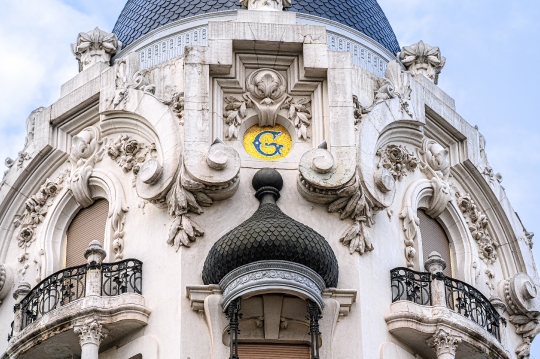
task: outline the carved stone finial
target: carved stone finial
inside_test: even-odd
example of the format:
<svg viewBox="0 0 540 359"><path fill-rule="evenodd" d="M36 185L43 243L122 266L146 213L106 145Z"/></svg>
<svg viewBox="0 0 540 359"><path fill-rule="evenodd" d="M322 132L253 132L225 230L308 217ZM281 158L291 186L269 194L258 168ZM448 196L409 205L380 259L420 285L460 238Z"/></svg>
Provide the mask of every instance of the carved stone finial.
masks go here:
<svg viewBox="0 0 540 359"><path fill-rule="evenodd" d="M437 354L437 358L446 358L445 354L454 359L458 344L462 342L462 339L458 336L450 333L443 329L438 329L438 331L428 340L427 344L434 349Z"/></svg>
<svg viewBox="0 0 540 359"><path fill-rule="evenodd" d="M240 5L248 8L248 10L257 10L278 11L282 11L285 7L289 7L292 5L291 0L240 0Z"/></svg>
<svg viewBox="0 0 540 359"><path fill-rule="evenodd" d="M103 339L107 337L107 331L96 319L91 321L87 322L83 325L75 327L74 331L79 337L81 347L89 344L97 345L99 347Z"/></svg>
<svg viewBox="0 0 540 359"><path fill-rule="evenodd" d="M84 253L84 257L87 259L88 263L90 263L94 262L100 264L106 256L106 252L103 248L101 243L97 240L92 240L87 248Z"/></svg>
<svg viewBox="0 0 540 359"><path fill-rule="evenodd" d="M110 62L111 56L115 54L117 49L121 46L121 42L117 38L115 34L106 32L96 27L94 30L87 32L83 32L79 33L76 43L71 45L72 52L79 62L79 70L82 71L99 62L108 63Z"/></svg>
<svg viewBox="0 0 540 359"><path fill-rule="evenodd" d="M431 80L436 84L438 83L438 76L445 64L446 58L442 56L439 48L435 46L431 46L421 41L411 46L404 46L397 56L406 67L409 72L414 76L420 74L422 74Z"/></svg>
<svg viewBox="0 0 540 359"><path fill-rule="evenodd" d="M434 251L429 254L429 255L427 260L424 265L425 269L429 272L433 274L441 272L445 269L447 265L446 262L438 252Z"/></svg>

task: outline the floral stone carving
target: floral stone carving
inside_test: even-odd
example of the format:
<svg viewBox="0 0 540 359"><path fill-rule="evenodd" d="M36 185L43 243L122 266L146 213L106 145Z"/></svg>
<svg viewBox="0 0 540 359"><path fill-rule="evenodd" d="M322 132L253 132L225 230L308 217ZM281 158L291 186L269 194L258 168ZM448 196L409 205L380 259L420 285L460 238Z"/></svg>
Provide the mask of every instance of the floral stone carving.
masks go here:
<svg viewBox="0 0 540 359"><path fill-rule="evenodd" d="M128 98L128 90L133 89L142 91L153 96L155 92L155 85L149 83L149 82L145 77L148 71L146 70L142 70L135 73L130 82L127 77L127 69L126 58L115 61L116 71L116 77L115 84L116 86L115 95L112 101L113 108L116 108L122 104L125 104Z"/></svg>
<svg viewBox="0 0 540 359"><path fill-rule="evenodd" d="M418 158L404 146L390 144L383 150L382 148L378 150L376 154L380 157L378 168L386 168L394 178L396 180L400 180L407 175L407 172L414 172L418 166Z"/></svg>
<svg viewBox="0 0 540 359"><path fill-rule="evenodd" d="M25 209L23 215L14 222L15 226L19 228L17 236L18 246L24 250L23 254L19 256L18 260L22 263L26 262L29 257L28 249L35 240L37 227L43 222L50 206L52 205L54 199L62 189L64 181L69 175L69 171L66 170L54 179L47 179L44 184L40 186L39 190L25 202Z"/></svg>
<svg viewBox="0 0 540 359"><path fill-rule="evenodd" d="M297 138L306 141L310 137L308 134L308 128L311 124L311 100L306 98L294 99L290 96L281 107L288 110L288 118L294 125L297 130Z"/></svg>
<svg viewBox="0 0 540 359"><path fill-rule="evenodd" d="M448 354L454 357L458 346L462 341L461 337L452 334L443 329L439 329L428 341L427 344L434 349L438 357L442 358L443 355Z"/></svg>
<svg viewBox="0 0 540 359"><path fill-rule="evenodd" d="M281 106L289 97L286 92L286 82L284 77L279 72L267 68L263 68L252 72L246 79L246 88L248 92L244 96L251 100L259 115L259 124L261 127L266 126L275 126L277 113Z"/></svg>
<svg viewBox="0 0 540 359"><path fill-rule="evenodd" d="M496 251L499 245L496 240L492 238L487 228L489 221L486 215L481 212L477 207L470 195L467 194L463 195L456 191L455 195L458 206L463 214L465 218L472 236L476 241L479 247L479 252L480 258L484 260L486 263L491 264L495 262L497 258L497 253Z"/></svg>
<svg viewBox="0 0 540 359"><path fill-rule="evenodd" d="M358 176L356 175L352 184L345 187L337 192L339 198L328 205L328 212L333 213L340 212L340 219L350 218L355 222L339 239L344 245L348 246L351 254L356 251L361 254L374 250L371 237L367 229L374 223L373 218L374 212L373 205L362 189Z"/></svg>
<svg viewBox="0 0 540 359"><path fill-rule="evenodd" d="M108 33L96 27L94 30L87 32L83 32L79 33L76 43L71 45L71 48L73 53L79 62L79 67L80 71L84 70L98 62L109 63L112 55L114 55L121 44L114 33Z"/></svg>
<svg viewBox="0 0 540 359"><path fill-rule="evenodd" d="M133 185L135 185L136 178L143 163L149 158L155 156L156 149L155 144L146 145L136 140L131 138L127 135L120 135L116 140L108 145L107 149L107 153L111 159L115 160L124 172L134 171L133 172L135 176L133 180Z"/></svg>
<svg viewBox="0 0 540 359"><path fill-rule="evenodd" d="M442 55L438 47L425 44L422 40L417 43L409 46L404 46L398 54L398 57L412 75L422 74L431 80L436 84L438 83L438 76L445 64L446 60Z"/></svg>
<svg viewBox="0 0 540 359"><path fill-rule="evenodd" d="M225 106L224 119L225 124L228 125L225 134L225 138L230 140L237 139L239 132L239 128L246 116L246 109L252 107L252 101L244 95L244 97L240 100L233 96L226 96L224 99Z"/></svg>

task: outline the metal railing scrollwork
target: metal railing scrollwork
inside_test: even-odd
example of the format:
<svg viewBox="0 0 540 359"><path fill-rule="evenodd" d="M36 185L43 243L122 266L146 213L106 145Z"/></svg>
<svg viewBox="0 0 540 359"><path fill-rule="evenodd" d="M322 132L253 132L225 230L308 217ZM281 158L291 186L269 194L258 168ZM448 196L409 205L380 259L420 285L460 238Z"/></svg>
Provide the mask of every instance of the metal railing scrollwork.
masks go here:
<svg viewBox="0 0 540 359"><path fill-rule="evenodd" d="M500 315L486 297L475 288L468 284L452 278L445 277L444 282L446 290L446 301L449 308L471 320L485 329L500 341Z"/></svg>
<svg viewBox="0 0 540 359"><path fill-rule="evenodd" d="M461 281L445 276L441 273L431 274L427 272L418 272L405 268L394 268L391 272L392 303L402 300L410 301L420 305L432 305L431 294L431 285L444 285L444 289L446 300L446 306L450 309L474 322L485 329L500 341L500 324L506 321L501 317L492 304L482 293L472 286Z"/></svg>
<svg viewBox="0 0 540 359"><path fill-rule="evenodd" d="M21 329L40 318L45 314L59 307L85 296L85 291L87 264L79 266L64 269L53 274L42 281L27 294L20 303L21 315L22 319L21 324Z"/></svg>
<svg viewBox="0 0 540 359"><path fill-rule="evenodd" d="M133 293L142 294L142 262L135 259L128 259L114 263L106 263L102 264L102 295L107 296L114 296L126 293Z"/></svg>
<svg viewBox="0 0 540 359"><path fill-rule="evenodd" d="M391 272L392 303L401 300L407 300L422 305L431 305L431 275L428 273L417 272L406 268L394 268Z"/></svg>

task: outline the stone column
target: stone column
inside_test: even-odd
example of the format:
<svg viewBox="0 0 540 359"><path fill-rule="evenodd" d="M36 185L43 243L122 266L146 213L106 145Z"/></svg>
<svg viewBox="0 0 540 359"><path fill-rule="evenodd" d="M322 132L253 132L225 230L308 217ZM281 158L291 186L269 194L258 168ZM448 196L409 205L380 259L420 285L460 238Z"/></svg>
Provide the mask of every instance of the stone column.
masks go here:
<svg viewBox="0 0 540 359"><path fill-rule="evenodd" d="M31 291L31 285L26 282L21 282L15 291L13 296L16 301L15 308L15 313L13 329L13 336L14 336L21 331L22 323L22 311L20 307L20 303L25 296Z"/></svg>
<svg viewBox="0 0 540 359"><path fill-rule="evenodd" d="M431 283L431 306L441 306L446 307L446 298L445 291L444 276L442 272L446 267L446 263L439 253L434 251L435 252L431 252L424 266L427 271L432 274L433 279Z"/></svg>
<svg viewBox="0 0 540 359"><path fill-rule="evenodd" d="M85 296L101 296L101 265L103 260L106 256L106 253L99 241L93 239L90 243L87 249L85 250L84 255L88 262L88 270L86 276L86 291Z"/></svg>
<svg viewBox="0 0 540 359"><path fill-rule="evenodd" d="M454 359L458 345L463 340L459 336L452 334L447 331L443 329L438 329L436 333L427 341L427 344L436 351L437 359Z"/></svg>
<svg viewBox="0 0 540 359"><path fill-rule="evenodd" d="M74 327L74 332L79 335L80 343L82 351L81 355L81 359L98 359L99 355L99 347L103 339L107 336L106 331L98 321L94 319L85 323L84 325Z"/></svg>

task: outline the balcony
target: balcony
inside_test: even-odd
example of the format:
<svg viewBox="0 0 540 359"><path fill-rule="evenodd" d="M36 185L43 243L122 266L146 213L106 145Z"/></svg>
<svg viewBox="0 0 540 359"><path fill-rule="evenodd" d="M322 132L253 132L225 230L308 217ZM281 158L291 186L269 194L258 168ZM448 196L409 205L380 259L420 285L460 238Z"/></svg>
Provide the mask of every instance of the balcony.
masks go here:
<svg viewBox="0 0 540 359"><path fill-rule="evenodd" d="M496 358L511 358L501 344L502 325L507 324L490 301L481 293L470 285L442 274L445 263L435 251L425 264L429 272L418 272L405 268L396 268L391 271L392 302L389 313L385 318L390 332L405 343L424 358L472 358L476 355L489 353Z"/></svg>
<svg viewBox="0 0 540 359"><path fill-rule="evenodd" d="M86 358L97 358L100 346L104 347L131 332L146 325L150 311L145 305L145 301L142 295L142 262L135 259L129 259L113 263L101 263L105 253L98 241L93 241L85 252L88 264L64 269L51 275L30 290L28 284L22 283L16 292L18 296L15 308L15 317L7 349L2 358L16 357L22 359L30 358L34 359L79 356Z"/></svg>

